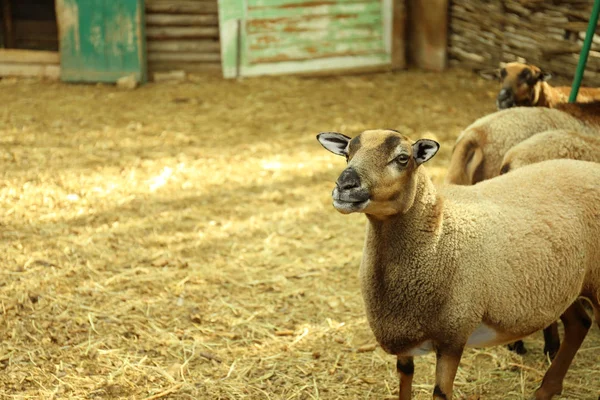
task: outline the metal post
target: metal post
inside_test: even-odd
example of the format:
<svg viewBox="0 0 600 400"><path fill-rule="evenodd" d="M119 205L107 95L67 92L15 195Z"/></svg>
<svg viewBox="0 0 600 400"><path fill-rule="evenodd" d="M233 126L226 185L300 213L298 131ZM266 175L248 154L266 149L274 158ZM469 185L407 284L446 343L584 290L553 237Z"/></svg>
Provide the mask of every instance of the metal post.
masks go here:
<svg viewBox="0 0 600 400"><path fill-rule="evenodd" d="M569 103L574 103L576 100L583 76L585 69L593 37L595 32L600 11L600 0L595 0L587 30L584 42L580 55L569 98Z"/></svg>

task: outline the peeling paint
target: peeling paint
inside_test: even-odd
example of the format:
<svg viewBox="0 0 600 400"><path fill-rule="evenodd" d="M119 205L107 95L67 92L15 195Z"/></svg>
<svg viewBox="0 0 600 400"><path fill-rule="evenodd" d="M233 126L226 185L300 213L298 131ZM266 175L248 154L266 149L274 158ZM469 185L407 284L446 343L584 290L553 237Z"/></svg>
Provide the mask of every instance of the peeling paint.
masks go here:
<svg viewBox="0 0 600 400"><path fill-rule="evenodd" d="M391 65L391 52L386 45L386 36L391 35L391 28L384 31L384 18L386 11L382 9L383 0L238 0L236 14L242 22L241 43L237 48L241 49L240 59L242 75L255 75L261 73L275 73L280 69L289 71L296 67L301 71L307 71L313 68L351 67L369 65ZM219 0L221 39L222 45L233 51L233 39L237 44L237 38L226 30L237 28L229 18L221 18L225 11L225 5L229 6L227 13L234 14L231 7L234 0ZM230 77L233 70L227 59L223 57L223 72L226 77ZM224 42L223 37L231 39ZM326 64L329 58L331 65Z"/></svg>
<svg viewBox="0 0 600 400"><path fill-rule="evenodd" d="M101 0L57 0L56 6L60 36L61 68L61 79L68 81L115 82L123 76L134 74L138 82L144 82L146 78L145 43L143 20L144 0L120 0L116 2Z"/></svg>
<svg viewBox="0 0 600 400"><path fill-rule="evenodd" d="M79 36L76 32L79 32L79 12L77 3L72 0L56 0L56 11L60 37L62 38L68 35L73 35L72 43L73 43L75 51L80 51L81 47Z"/></svg>

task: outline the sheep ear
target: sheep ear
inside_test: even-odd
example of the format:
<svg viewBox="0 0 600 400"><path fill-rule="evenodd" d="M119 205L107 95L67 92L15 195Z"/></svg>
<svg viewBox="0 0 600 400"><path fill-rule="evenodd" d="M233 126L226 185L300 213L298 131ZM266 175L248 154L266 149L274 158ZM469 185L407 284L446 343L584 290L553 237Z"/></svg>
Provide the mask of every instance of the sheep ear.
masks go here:
<svg viewBox="0 0 600 400"><path fill-rule="evenodd" d="M426 139L421 139L414 143L412 147L413 149L413 157L418 165L422 164L430 159L436 154L439 149L440 145L436 142L432 140Z"/></svg>
<svg viewBox="0 0 600 400"><path fill-rule="evenodd" d="M340 133L332 132L322 132L317 135L317 139L325 149L337 155L348 157L348 144L351 138Z"/></svg>

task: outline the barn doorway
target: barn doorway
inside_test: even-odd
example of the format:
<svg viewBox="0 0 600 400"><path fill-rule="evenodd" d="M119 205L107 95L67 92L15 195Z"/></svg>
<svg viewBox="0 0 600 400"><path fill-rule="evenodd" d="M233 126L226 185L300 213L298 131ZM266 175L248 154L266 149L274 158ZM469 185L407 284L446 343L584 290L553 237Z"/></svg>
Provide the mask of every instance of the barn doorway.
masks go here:
<svg viewBox="0 0 600 400"><path fill-rule="evenodd" d="M55 0L0 0L0 76L36 76L57 79L60 73L59 60L59 46L58 27L55 8Z"/></svg>
<svg viewBox="0 0 600 400"><path fill-rule="evenodd" d="M2 48L34 50L54 51L58 51L58 31L54 0L0 0L2 4L0 21L2 25L0 41Z"/></svg>

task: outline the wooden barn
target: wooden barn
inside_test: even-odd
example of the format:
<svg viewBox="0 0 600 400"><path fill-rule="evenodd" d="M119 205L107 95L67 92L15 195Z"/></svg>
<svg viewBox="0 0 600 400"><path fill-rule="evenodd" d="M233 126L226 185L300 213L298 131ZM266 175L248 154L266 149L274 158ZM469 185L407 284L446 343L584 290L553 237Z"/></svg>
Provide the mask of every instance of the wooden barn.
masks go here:
<svg viewBox="0 0 600 400"><path fill-rule="evenodd" d="M113 82L121 77L131 75L140 83L151 77L156 72L179 70L190 72L221 70L225 78L266 74L311 73L355 70L400 69L407 65L407 57L420 67L437 70L443 69L446 62L446 41L448 0L437 0L426 3L414 0L248 0L123 0L118 2L104 0L1 0L0 75L40 76L68 81Z"/></svg>

